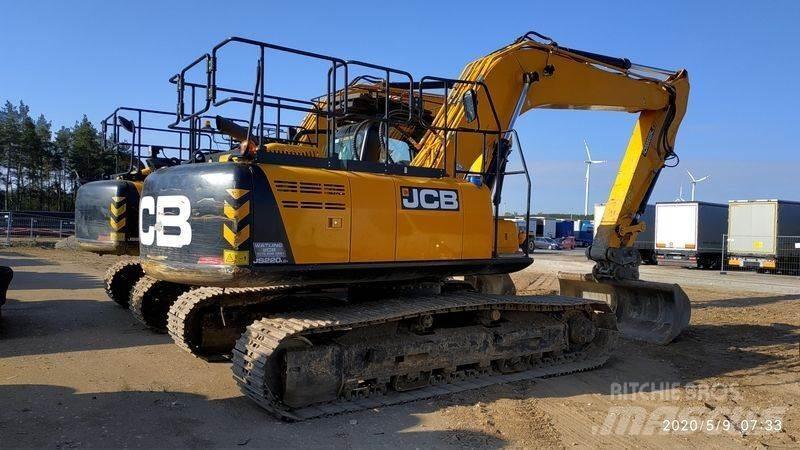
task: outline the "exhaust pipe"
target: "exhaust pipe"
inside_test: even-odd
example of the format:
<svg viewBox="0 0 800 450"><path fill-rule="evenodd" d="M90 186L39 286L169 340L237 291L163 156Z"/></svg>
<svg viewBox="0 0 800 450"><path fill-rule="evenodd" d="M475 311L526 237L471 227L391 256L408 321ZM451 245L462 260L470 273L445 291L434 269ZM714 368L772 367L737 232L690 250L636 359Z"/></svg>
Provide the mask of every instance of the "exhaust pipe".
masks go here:
<svg viewBox="0 0 800 450"><path fill-rule="evenodd" d="M218 131L229 136L233 139L243 143L247 138L247 128L236 123L232 120L231 120L218 115L215 118L215 126Z"/></svg>
<svg viewBox="0 0 800 450"><path fill-rule="evenodd" d="M560 295L600 300L604 301L610 305L616 314L618 330L627 338L662 345L672 342L689 324L691 313L691 305L688 297L679 285L638 280L605 280L599 281L590 274L558 273Z"/></svg>

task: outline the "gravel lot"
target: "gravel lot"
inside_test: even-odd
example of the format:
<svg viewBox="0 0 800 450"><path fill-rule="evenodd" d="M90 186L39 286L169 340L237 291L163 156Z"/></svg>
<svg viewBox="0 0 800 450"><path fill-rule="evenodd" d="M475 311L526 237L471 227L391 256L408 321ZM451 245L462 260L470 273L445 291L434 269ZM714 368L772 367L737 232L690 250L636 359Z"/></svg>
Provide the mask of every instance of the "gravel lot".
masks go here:
<svg viewBox="0 0 800 450"><path fill-rule="evenodd" d="M115 259L69 250L15 248L0 250L0 264L12 266L16 272L0 329L0 447L210 447L397 448L530 446L577 447L799 446L800 430L800 278L742 273L721 274L670 267L643 267L642 279L680 283L693 301L692 325L676 342L664 348L624 341L612 361L601 369L550 379L496 386L437 399L292 424L275 420L242 397L231 377L228 363L206 363L178 350L166 335L153 334L137 322L129 313L107 299L102 287L102 273ZM585 271L591 267L578 251L537 255L535 265L513 276L520 292L535 294L557 291L557 271ZM674 418L713 429L664 431L662 422ZM727 420L733 429L721 429Z"/></svg>

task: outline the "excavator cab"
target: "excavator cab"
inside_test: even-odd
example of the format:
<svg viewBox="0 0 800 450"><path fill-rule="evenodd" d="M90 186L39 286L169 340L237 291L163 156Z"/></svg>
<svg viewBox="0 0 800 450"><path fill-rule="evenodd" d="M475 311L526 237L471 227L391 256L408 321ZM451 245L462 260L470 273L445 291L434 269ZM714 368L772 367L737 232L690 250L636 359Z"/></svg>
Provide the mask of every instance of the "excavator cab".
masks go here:
<svg viewBox="0 0 800 450"><path fill-rule="evenodd" d="M401 164L408 165L414 156L414 147L408 141L389 136L387 152L385 140L381 138L385 128L377 121L365 121L365 122L343 126L337 129L334 144L334 154L341 160L353 160L380 163ZM390 126L390 135L395 129Z"/></svg>

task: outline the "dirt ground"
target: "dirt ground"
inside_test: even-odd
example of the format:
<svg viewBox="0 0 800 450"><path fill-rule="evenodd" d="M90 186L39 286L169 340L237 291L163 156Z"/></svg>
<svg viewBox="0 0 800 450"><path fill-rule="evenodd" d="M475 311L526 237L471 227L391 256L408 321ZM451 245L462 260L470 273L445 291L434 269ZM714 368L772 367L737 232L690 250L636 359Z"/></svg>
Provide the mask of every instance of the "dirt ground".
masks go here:
<svg viewBox="0 0 800 450"><path fill-rule="evenodd" d="M101 278L114 259L65 249L13 248L0 251L0 265L11 265L16 273L0 325L0 447L218 447L389 448L580 447L800 447L800 278L733 273L727 275L666 267L644 267L642 278L683 284L693 303L692 324L678 340L665 348L625 341L604 368L560 377L491 387L436 399L296 423L280 423L239 394L227 363L206 363L180 351L167 336L151 333L104 295ZM555 273L560 270L585 270L590 267L579 254L538 255L535 265L513 277L522 293L548 293L556 290Z"/></svg>

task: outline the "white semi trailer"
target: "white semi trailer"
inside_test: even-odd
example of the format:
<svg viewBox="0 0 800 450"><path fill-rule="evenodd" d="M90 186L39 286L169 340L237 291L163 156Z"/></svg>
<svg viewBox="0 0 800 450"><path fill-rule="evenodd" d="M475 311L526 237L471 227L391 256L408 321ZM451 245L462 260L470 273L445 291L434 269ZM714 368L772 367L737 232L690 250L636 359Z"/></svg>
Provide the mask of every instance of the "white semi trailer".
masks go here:
<svg viewBox="0 0 800 450"><path fill-rule="evenodd" d="M750 268L796 273L800 270L800 202L776 200L741 200L729 202L728 245L727 252L728 264L733 267Z"/></svg>
<svg viewBox="0 0 800 450"><path fill-rule="evenodd" d="M541 237L556 238L556 224L558 220L544 217L532 217L530 220L530 233L535 235L537 237Z"/></svg>
<svg viewBox="0 0 800 450"><path fill-rule="evenodd" d="M707 269L718 269L722 261L723 237L727 230L728 216L728 205L704 202L665 202L656 204L655 211L655 249L659 264L668 264Z"/></svg>

